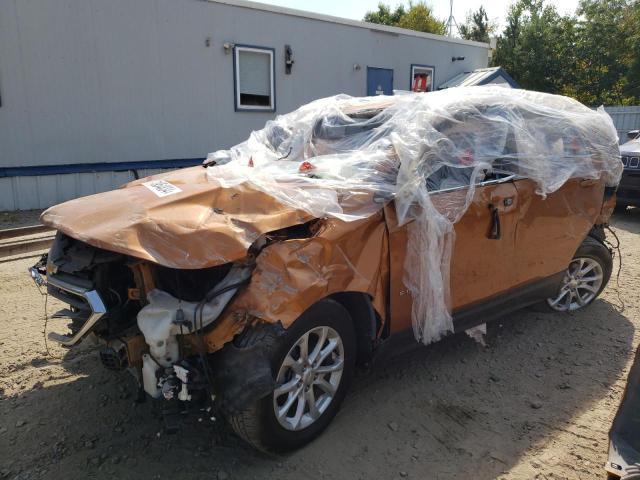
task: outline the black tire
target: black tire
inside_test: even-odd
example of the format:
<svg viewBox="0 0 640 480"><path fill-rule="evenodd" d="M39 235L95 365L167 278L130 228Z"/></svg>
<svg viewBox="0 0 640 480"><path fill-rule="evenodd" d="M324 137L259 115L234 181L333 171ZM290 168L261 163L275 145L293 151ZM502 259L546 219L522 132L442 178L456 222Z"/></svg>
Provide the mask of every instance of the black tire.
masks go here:
<svg viewBox="0 0 640 480"><path fill-rule="evenodd" d="M574 258L590 258L596 260L602 269L603 275L603 281L598 291L594 296L582 309L588 307L600 294L607 284L610 278L613 266L613 262L611 254L608 248L603 243L588 235L575 253ZM544 313L558 313L558 311L552 308L546 299L532 306L534 310Z"/></svg>
<svg viewBox="0 0 640 480"><path fill-rule="evenodd" d="M629 205L617 203L614 208L614 213L619 214L625 213L627 210Z"/></svg>
<svg viewBox="0 0 640 480"><path fill-rule="evenodd" d="M326 299L315 304L302 314L288 329L284 335L267 347L267 354L271 362L272 374L275 379L282 363L289 351L304 334L314 328L323 326L330 327L340 336L344 349L344 365L339 385L329 405L314 422L304 429L294 431L285 429L276 418L272 393L254 402L249 408L228 418L229 423L238 436L259 450L269 453L280 453L297 449L310 442L322 433L337 413L350 385L356 362L356 340L353 322L345 308L334 300Z"/></svg>

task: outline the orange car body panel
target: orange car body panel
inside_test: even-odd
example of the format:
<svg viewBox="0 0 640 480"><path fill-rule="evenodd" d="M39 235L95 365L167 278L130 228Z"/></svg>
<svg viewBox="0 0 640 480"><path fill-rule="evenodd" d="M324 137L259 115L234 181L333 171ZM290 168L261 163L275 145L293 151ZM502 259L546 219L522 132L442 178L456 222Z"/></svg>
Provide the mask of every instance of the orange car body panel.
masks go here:
<svg viewBox="0 0 640 480"><path fill-rule="evenodd" d="M513 239L516 227L518 203L515 188L511 182L477 187L471 204L460 220L454 225L455 237L450 269L451 294L450 305L455 309L470 304L499 292L508 290L513 284L511 278L511 266L503 260L513 255ZM387 206L386 213L389 220L391 263L390 297L391 323L391 332L397 332L411 327L411 296L403 281L405 255L409 224L398 227L393 206ZM489 205L495 206L499 211L501 227L501 238L496 240L487 238L491 225L491 212ZM447 204L452 196L466 195L467 188L455 191L439 193L431 196L436 207ZM505 207L507 198L513 203Z"/></svg>
<svg viewBox="0 0 640 480"><path fill-rule="evenodd" d="M174 268L189 269L208 268L244 258L250 245L262 234L308 221L313 219L308 213L285 206L268 194L244 184L231 188L222 188L209 181L204 167L193 167L162 174L129 183L118 189L68 201L50 208L42 214L41 222L72 237L94 246ZM144 186L144 182L162 179L181 189L179 193L160 197Z"/></svg>
<svg viewBox="0 0 640 480"><path fill-rule="evenodd" d="M359 292L367 294L373 299L373 306L383 320L386 315L386 293L388 289L388 247L386 225L381 211L371 217L348 223L337 220L325 220L316 235L311 238L287 240L275 243L265 248L256 259L256 265L250 284L240 292L217 321L217 327L206 334L205 339L211 351L215 351L233 338L248 322L261 321L282 324L285 328L291 325L305 310L318 301L335 293L348 292Z"/></svg>
<svg viewBox="0 0 640 480"><path fill-rule="evenodd" d="M530 282L548 277L564 270L570 262L575 252L597 220L605 220L601 216L604 182L571 178L557 191L544 197L535 193L535 183L527 178L516 181L477 187L471 204L460 220L454 225L455 239L450 267L451 307L455 311L508 292ZM385 210L389 225L389 237L391 264L390 299L391 333L398 332L411 327L412 298L404 282L404 262L409 224L398 227L394 208L390 204ZM501 239L491 239L487 236L491 225L490 205L498 208L501 227ZM460 195L464 190L434 194L433 203L447 205L449 195Z"/></svg>
<svg viewBox="0 0 640 480"><path fill-rule="evenodd" d="M224 189L207 180L205 168L194 167L145 179L163 179L180 188L182 192L160 198L139 181L130 183L117 190L70 201L47 210L42 217L42 222L88 244L153 263L180 269L206 268L246 258L249 247L263 234L310 221L314 218L303 211L284 206L272 197L246 184ZM260 321L281 324L286 328L312 304L332 294L343 292L360 292L370 296L376 311L383 322L389 319L391 334L411 327L411 297L403 282L407 230L412 224L398 226L394 205L389 203L375 215L353 222L325 219L312 237L278 241L264 248L257 257L250 284L242 289L204 336L209 351L218 350L249 323ZM593 224L607 216L602 204L603 182L572 179L556 192L544 198L535 193L535 185L530 179L477 186L472 204L455 226L456 235L451 264L451 307L455 310L505 292L529 281L551 275L563 270ZM432 195L434 204L442 210L466 194L466 188ZM501 226L501 239L487 238L491 223L491 205L498 210ZM136 277L141 293L153 288L149 273L138 265Z"/></svg>
<svg viewBox="0 0 640 480"><path fill-rule="evenodd" d="M515 183L521 203L517 230L515 239L517 254L513 259L514 275L514 288L529 281L544 278L564 270L571 260L577 249L599 217L603 205L604 183L600 181L577 179L570 179L557 191L550 194L545 198L535 193L535 183L530 180L522 180Z"/></svg>

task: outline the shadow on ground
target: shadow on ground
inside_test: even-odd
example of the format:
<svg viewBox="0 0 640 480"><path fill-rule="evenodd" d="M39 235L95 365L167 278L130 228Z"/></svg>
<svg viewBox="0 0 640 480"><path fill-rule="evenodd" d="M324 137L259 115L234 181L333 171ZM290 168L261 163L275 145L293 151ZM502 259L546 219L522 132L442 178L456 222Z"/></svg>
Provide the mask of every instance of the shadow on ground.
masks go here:
<svg viewBox="0 0 640 480"><path fill-rule="evenodd" d="M634 234L640 234L640 208L636 208L630 207L623 212L615 214L612 218L611 224L617 229L621 229Z"/></svg>
<svg viewBox="0 0 640 480"><path fill-rule="evenodd" d="M572 315L546 315L524 311L491 325L486 349L463 335L452 336L437 344L398 357L383 369L358 375L342 409L328 430L314 443L290 455L270 459L246 447L221 424L190 418L180 433L170 436L162 434L159 414L150 403L134 404L134 385L128 374L103 371L95 355L87 352L63 361L65 369L80 376L66 383L48 382L17 397L3 398L0 403L6 430L0 437L3 471L7 478L167 478L198 479L229 478L444 478L493 479L514 464L523 453L609 392L609 388L622 371L632 345L633 325L608 302L599 299L587 311ZM606 451L606 444L593 446Z"/></svg>

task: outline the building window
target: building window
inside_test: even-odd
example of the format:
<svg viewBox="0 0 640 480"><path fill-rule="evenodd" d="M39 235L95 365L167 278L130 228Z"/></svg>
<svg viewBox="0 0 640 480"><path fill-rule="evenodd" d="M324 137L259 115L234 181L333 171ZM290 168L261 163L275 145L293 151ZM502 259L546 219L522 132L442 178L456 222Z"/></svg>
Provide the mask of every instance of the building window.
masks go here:
<svg viewBox="0 0 640 480"><path fill-rule="evenodd" d="M411 81L410 90L416 92L428 92L434 90L434 66L411 64Z"/></svg>
<svg viewBox="0 0 640 480"><path fill-rule="evenodd" d="M275 111L275 82L274 59L274 49L268 48L252 47L235 45L234 51L235 110L262 111Z"/></svg>

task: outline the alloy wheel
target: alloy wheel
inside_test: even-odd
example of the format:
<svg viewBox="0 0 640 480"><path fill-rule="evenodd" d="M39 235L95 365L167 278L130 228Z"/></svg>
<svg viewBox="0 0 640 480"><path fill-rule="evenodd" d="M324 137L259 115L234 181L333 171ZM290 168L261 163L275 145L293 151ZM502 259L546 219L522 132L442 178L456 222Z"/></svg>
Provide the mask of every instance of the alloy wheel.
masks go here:
<svg viewBox="0 0 640 480"><path fill-rule="evenodd" d="M339 334L331 327L321 326L309 330L298 339L284 358L277 375L276 382L277 386L273 393L273 406L276 417L281 426L288 430L295 431L306 428L315 422L324 413L331 403L339 387L343 372L345 358L343 342Z"/></svg>
<svg viewBox="0 0 640 480"><path fill-rule="evenodd" d="M599 262L592 258L586 257L581 257L573 260L567 269L564 276L561 287L557 296L547 299L548 305L555 310L560 311L575 311L589 304L599 292L603 282L603 272L602 267Z"/></svg>

